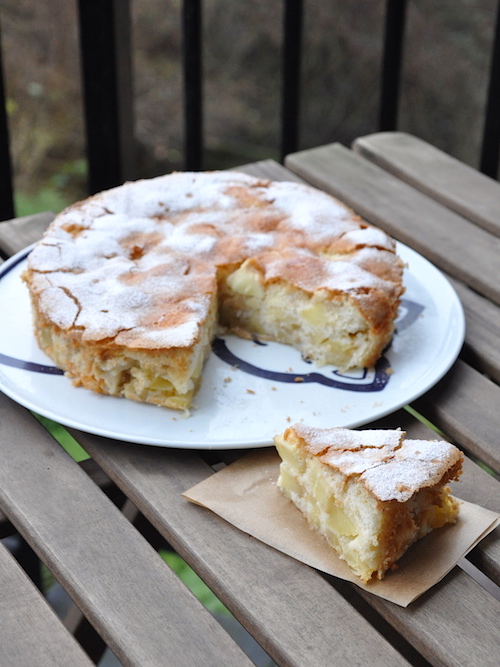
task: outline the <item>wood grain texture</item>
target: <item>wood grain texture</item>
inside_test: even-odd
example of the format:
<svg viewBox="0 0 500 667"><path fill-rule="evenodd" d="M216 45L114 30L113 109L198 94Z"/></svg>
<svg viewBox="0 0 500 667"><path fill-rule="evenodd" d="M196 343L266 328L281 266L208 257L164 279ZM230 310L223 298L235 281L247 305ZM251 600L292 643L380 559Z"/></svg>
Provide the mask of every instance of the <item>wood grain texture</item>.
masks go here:
<svg viewBox="0 0 500 667"><path fill-rule="evenodd" d="M420 398L413 403L414 407L469 452L498 473L500 472L500 449L498 439L500 428L500 387L462 361L458 359L454 366L440 382Z"/></svg>
<svg viewBox="0 0 500 667"><path fill-rule="evenodd" d="M500 384L500 307L473 291L459 281L449 278L458 295L463 306L466 320L465 353L467 360L472 366L486 374Z"/></svg>
<svg viewBox="0 0 500 667"><path fill-rule="evenodd" d="M480 547L475 549L468 555L468 559L474 564L488 577L498 586L500 586L500 530L497 528L481 542Z"/></svg>
<svg viewBox="0 0 500 667"><path fill-rule="evenodd" d="M354 152L338 144L307 150L286 157L286 166L309 182L341 199L369 221L384 229L395 238L410 246L453 277L461 280L496 303L500 305L500 284L498 280L498 259L500 255L500 238L493 235L410 186Z"/></svg>
<svg viewBox="0 0 500 667"><path fill-rule="evenodd" d="M397 629L418 649L432 665L451 667L468 667L476 665L496 667L500 651L500 634L497 629L500 610L500 603L463 571L456 568L442 581L408 607L404 609L363 592L361 594Z"/></svg>
<svg viewBox="0 0 500 667"><path fill-rule="evenodd" d="M170 543L178 551L279 665L369 664L378 665L400 665L406 663L397 652L375 632L368 622L314 571L236 529L212 513L189 502L180 494L213 473L209 466L189 452L177 452L167 449L129 446L88 434L80 434L80 441L84 447Z"/></svg>
<svg viewBox="0 0 500 667"><path fill-rule="evenodd" d="M101 489L105 489L108 496L112 497L116 495L116 487L112 488L112 483L108 476L102 471L92 459L86 459L78 464ZM4 512L0 511L0 539L17 532L8 519Z"/></svg>
<svg viewBox="0 0 500 667"><path fill-rule="evenodd" d="M23 536L48 566L118 658L126 665L177 665L185 667L216 665L251 665L246 656L115 506L27 411L0 394L0 505Z"/></svg>
<svg viewBox="0 0 500 667"><path fill-rule="evenodd" d="M387 132L373 134L358 138L353 142L353 149L358 153L427 195L494 234L500 237L500 183L422 140L414 136L401 132Z"/></svg>
<svg viewBox="0 0 500 667"><path fill-rule="evenodd" d="M258 178L269 179L279 181L291 181L300 183L304 183L305 181L288 169L273 160L269 159L253 163L242 165L234 169L237 171L241 171Z"/></svg>
<svg viewBox="0 0 500 667"><path fill-rule="evenodd" d="M48 604L4 546L0 544L0 662L3 667L25 667L29 665L40 667L89 667L93 664L73 637L64 627Z"/></svg>

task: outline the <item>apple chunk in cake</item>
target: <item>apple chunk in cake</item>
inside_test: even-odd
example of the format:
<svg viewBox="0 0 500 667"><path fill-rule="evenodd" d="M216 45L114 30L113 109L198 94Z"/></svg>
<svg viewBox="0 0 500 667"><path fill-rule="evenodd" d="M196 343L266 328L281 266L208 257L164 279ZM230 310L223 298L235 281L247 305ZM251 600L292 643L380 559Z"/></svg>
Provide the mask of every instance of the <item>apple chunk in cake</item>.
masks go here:
<svg viewBox="0 0 500 667"><path fill-rule="evenodd" d="M458 513L458 501L451 496L447 482L459 478L463 456L457 448L446 442L405 439L405 433L399 430L354 430L338 428L320 429L298 424L291 427L274 439L281 460L278 487L302 511L310 525L324 536L337 553L365 583L375 576L381 580L388 569L392 569L411 544L435 529L456 521Z"/></svg>
<svg viewBox="0 0 500 667"><path fill-rule="evenodd" d="M221 290L221 322L233 330L246 332L291 345L319 366L330 364L346 369L374 365L391 338L398 305L394 283L372 273L354 262L317 256L303 249L288 249L283 251L264 253L257 258L249 258L236 270L227 276Z"/></svg>

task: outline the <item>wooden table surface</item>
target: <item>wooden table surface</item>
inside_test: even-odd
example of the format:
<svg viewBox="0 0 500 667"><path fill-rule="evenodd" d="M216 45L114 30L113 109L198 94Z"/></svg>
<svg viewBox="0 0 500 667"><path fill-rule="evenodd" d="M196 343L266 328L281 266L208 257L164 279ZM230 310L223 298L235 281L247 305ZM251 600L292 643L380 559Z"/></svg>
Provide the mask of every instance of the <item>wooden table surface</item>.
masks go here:
<svg viewBox="0 0 500 667"><path fill-rule="evenodd" d="M282 666L391 665L498 665L500 652L500 580L500 542L498 528L480 543L445 579L405 609L344 582L328 577L255 540L208 511L188 502L180 493L214 473L215 464L236 459L242 452L186 451L129 444L81 432L71 431L92 459L80 465L74 461L30 412L0 393L0 536L16 531L23 536L69 594L86 623L125 666L242 666L254 663L168 567L154 548L152 534L162 538L194 569L275 662ZM359 138L351 149L334 144L289 155L284 167L268 160L243 167L248 173L279 179L304 180L339 197L363 216L432 261L449 277L464 305L467 323L466 342L457 362L440 382L412 405L414 411L401 410L370 426L401 427L415 437L436 437L414 412L428 419L467 454L458 496L500 513L500 344L500 185L417 139L401 133L383 133ZM85 665L93 663L70 631L70 622L59 619L4 547L0 543L0 641L2 665ZM41 214L0 224L0 248L7 257L38 239L53 215ZM115 495L126 501L124 512Z"/></svg>

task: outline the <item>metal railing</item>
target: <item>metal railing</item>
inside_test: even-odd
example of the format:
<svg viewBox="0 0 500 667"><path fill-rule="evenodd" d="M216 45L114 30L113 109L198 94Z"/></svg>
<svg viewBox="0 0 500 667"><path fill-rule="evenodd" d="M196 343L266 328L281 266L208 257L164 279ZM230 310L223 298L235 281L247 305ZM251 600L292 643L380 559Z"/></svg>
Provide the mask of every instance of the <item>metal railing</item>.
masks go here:
<svg viewBox="0 0 500 667"><path fill-rule="evenodd" d="M130 0L101 0L97 2L79 0L78 7L86 140L86 156L88 164L88 192L92 193L120 184L126 179L138 176L135 172ZM203 96L202 0L183 0L182 12L184 97L184 169L203 169L204 134ZM302 42L304 11L303 0L283 0L282 43L281 131L280 152L282 157L299 148ZM404 54L407 0L386 0L382 55L378 130L397 130L401 73ZM500 5L499 1L492 50L487 99L485 105L480 160L480 171L496 179L498 174L500 145ZM12 164L2 71L0 39L0 221L14 216Z"/></svg>

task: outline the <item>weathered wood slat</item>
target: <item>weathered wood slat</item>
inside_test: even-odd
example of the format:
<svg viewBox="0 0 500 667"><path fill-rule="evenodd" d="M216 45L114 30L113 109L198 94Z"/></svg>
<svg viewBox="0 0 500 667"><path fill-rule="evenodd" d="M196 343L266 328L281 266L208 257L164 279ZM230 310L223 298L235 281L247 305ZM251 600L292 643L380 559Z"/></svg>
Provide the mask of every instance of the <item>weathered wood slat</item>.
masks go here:
<svg viewBox="0 0 500 667"><path fill-rule="evenodd" d="M368 660L373 664L385 665L404 664L400 657L336 591L328 586L318 574L239 531L210 512L188 502L180 494L214 472L204 462L188 453L181 453L162 448L127 446L89 434L80 434L79 441L169 542L188 562L276 662L283 665L328 664L341 661L347 664L361 664ZM333 639L326 644L321 638L327 631ZM303 637L306 630L310 640L304 643ZM300 613L296 611L300 599Z"/></svg>
<svg viewBox="0 0 500 667"><path fill-rule="evenodd" d="M253 163L239 166L235 170L244 172L255 177L280 181L293 181L301 183L304 183L305 181L288 169L273 160L269 159Z"/></svg>
<svg viewBox="0 0 500 667"><path fill-rule="evenodd" d="M357 138L353 144L353 149L361 155L444 205L476 223L493 234L500 236L500 219L498 213L500 209L500 183L422 140L414 136L400 132L384 132Z"/></svg>
<svg viewBox="0 0 500 667"><path fill-rule="evenodd" d="M0 544L0 639L1 654L0 661L4 667L23 667L34 664L38 667L89 667L93 664L73 637L65 628L39 592L2 544Z"/></svg>
<svg viewBox="0 0 500 667"><path fill-rule="evenodd" d="M500 602L495 599L462 571L455 569L441 582L408 607L404 609L363 592L362 596L398 630L420 651L431 664L450 667L477 665L493 667L498 664L498 656L500 652L500 635L497 631Z"/></svg>
<svg viewBox="0 0 500 667"><path fill-rule="evenodd" d="M498 473L500 469L500 449L497 436L500 431L500 387L458 359L454 366L440 382L415 402L414 407L445 432L464 448Z"/></svg>
<svg viewBox="0 0 500 667"><path fill-rule="evenodd" d="M78 464L101 489L105 489L108 496L113 494L113 486L114 486L109 478L97 465L92 459L86 459ZM16 532L14 528L6 516L5 513L0 510L0 539Z"/></svg>
<svg viewBox="0 0 500 667"><path fill-rule="evenodd" d="M500 530L497 528L481 542L480 547L473 550L468 557L483 573L500 587ZM498 488L497 493L498 496Z"/></svg>
<svg viewBox="0 0 500 667"><path fill-rule="evenodd" d="M185 587L144 539L80 468L27 411L0 394L0 504L18 530L58 579L116 655L126 665L181 665L187 667L210 664L246 665L251 663L215 620Z"/></svg>
<svg viewBox="0 0 500 667"><path fill-rule="evenodd" d="M286 166L306 180L340 198L368 220L384 229L397 239L409 245L452 276L461 280L496 303L500 305L500 285L498 281L498 258L500 254L500 239L438 203L354 152L338 144L303 151L286 157Z"/></svg>
<svg viewBox="0 0 500 667"><path fill-rule="evenodd" d="M472 290L459 281L449 278L460 299L464 309L466 319L465 354L471 365L500 383L500 308Z"/></svg>
<svg viewBox="0 0 500 667"><path fill-rule="evenodd" d="M12 255L30 245L41 237L43 233L54 217L50 211L8 221L3 222L0 226L0 249L8 255Z"/></svg>

